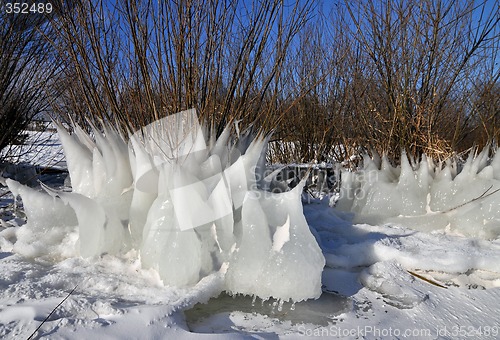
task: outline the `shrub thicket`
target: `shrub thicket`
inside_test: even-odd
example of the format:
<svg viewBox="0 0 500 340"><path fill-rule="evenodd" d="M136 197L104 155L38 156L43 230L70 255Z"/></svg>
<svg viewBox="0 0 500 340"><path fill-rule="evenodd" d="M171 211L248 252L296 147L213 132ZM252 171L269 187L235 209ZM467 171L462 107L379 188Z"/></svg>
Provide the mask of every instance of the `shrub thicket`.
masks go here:
<svg viewBox="0 0 500 340"><path fill-rule="evenodd" d="M48 40L52 46L35 54L57 53L62 78L49 86L56 94L51 102L53 112L85 124L86 119L116 122L124 131L136 129L161 117L192 107L196 108L204 120L219 132L228 122L241 119L240 127L253 124L263 131L273 130L273 161L321 161L342 160L363 148L373 148L397 158L402 147L416 155L426 153L443 158L477 144L484 144L499 137L499 78L498 57L500 40L498 0L480 2L435 0L413 1L364 0L339 2L267 0L253 1L208 0L172 1L135 0L105 1L72 0L55 4L50 27L56 34ZM2 110L11 110L7 104Z"/></svg>
<svg viewBox="0 0 500 340"><path fill-rule="evenodd" d="M23 131L34 117L48 109L51 100L54 96L52 84L57 80L59 66L47 39L52 36L51 29L44 14L18 14L8 13L3 6L0 15L0 151L13 143L23 143ZM9 154L2 153L2 157Z"/></svg>

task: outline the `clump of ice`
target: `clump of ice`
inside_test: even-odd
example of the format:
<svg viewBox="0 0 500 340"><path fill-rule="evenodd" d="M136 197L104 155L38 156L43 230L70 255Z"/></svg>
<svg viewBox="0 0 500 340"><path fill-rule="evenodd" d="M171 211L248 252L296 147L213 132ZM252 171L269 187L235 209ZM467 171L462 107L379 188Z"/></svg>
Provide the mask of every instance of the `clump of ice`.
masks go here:
<svg viewBox="0 0 500 340"><path fill-rule="evenodd" d="M394 261L382 261L374 264L362 272L359 278L360 282L366 287L383 295L387 303L396 307L405 309L414 307L420 303L428 299L428 295L419 289L414 287L414 283L417 279L409 273L398 263Z"/></svg>
<svg viewBox="0 0 500 340"><path fill-rule="evenodd" d="M70 207L64 204L60 198L43 193L21 184L11 179L6 179L6 183L14 196L22 196L27 219L29 223L17 229L16 237L17 239L12 250L27 257L32 257L45 256L54 259L58 259L76 255L77 251L75 248L77 219L74 210Z"/></svg>
<svg viewBox="0 0 500 340"><path fill-rule="evenodd" d="M363 168L357 172L343 171L340 195L337 205L337 209L355 213L354 222L372 224L393 223L421 231L430 232L438 230L452 232L466 236L488 239L496 239L500 234L500 165L500 152L496 151L492 158L487 157L491 148L487 147L477 155L474 149L461 167L452 159L442 162L435 162L424 155L419 163L408 159L406 153L402 153L400 166L396 167L392 166L385 156L381 158L377 156L372 158L365 156Z"/></svg>
<svg viewBox="0 0 500 340"><path fill-rule="evenodd" d="M142 267L155 269L165 284L181 287L195 284L213 272L225 273L225 288L229 293L255 295L265 299L272 297L287 301L298 301L321 296L321 275L325 262L323 255L305 220L300 199L303 182L291 191L271 194L270 189L275 189L275 179L264 176L267 136L255 136L249 131L234 134L229 125L216 140L199 125L194 110L188 110L166 118L145 127L129 137L129 143L115 130L104 123L102 131L93 126L92 138L76 125L71 135L62 125L58 125L58 131L65 153L72 186L72 192L58 192L44 187L46 193L34 191L11 180L7 183L14 194L22 197L28 216L27 225L19 229L15 246L22 254L33 257L56 253L61 256L60 248L43 248L44 244L59 246L87 258L108 254L123 254L133 249L139 250ZM72 242L62 240L62 234L73 232ZM41 249L34 249L27 244L36 239Z"/></svg>

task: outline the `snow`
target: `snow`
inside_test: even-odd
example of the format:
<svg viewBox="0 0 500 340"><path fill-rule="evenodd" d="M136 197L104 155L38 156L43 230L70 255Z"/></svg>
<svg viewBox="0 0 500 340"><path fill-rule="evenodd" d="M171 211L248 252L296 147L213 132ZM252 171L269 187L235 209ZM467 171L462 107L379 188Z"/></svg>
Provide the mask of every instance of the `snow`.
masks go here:
<svg viewBox="0 0 500 340"><path fill-rule="evenodd" d="M303 183L287 193L275 194L259 189L259 183L265 170L264 161L267 137L255 137L248 131L235 140L226 129L220 141L211 142L205 139L194 110L188 110L165 118L135 133L129 146L114 128L104 125L102 132L92 125L94 140L76 125L72 135L60 124L56 124L66 158L72 187L72 192L58 191L42 186L46 193L38 192L10 179L6 182L13 194L26 201L27 223L17 235L14 249L17 253L34 258L47 255L53 258L64 258L58 248L68 249L63 253L90 258L105 254L118 255L137 249L143 268L156 270L165 285L183 287L194 285L206 276L228 267L225 290L234 294L256 295L263 299L275 298L285 301L299 301L319 297L321 293L321 274L325 261L321 251L310 231L303 214L300 200ZM288 219L291 238L277 240L281 245L273 247L271 237ZM156 190L143 181L142 175L157 185ZM78 234L77 242L73 236L65 240L64 235L73 235L76 230ZM136 191L139 198L147 198L142 202L133 199ZM60 221L52 226L52 220Z"/></svg>
<svg viewBox="0 0 500 340"><path fill-rule="evenodd" d="M24 200L15 203L12 195L0 196L0 337L7 339L27 338L35 331L35 338L65 339L210 338L214 339L327 337L357 339L405 338L416 339L496 339L499 335L498 304L500 300L500 241L489 223L495 223L497 216L495 186L477 200L497 180L499 156L488 159L484 153L470 158L465 165L450 163L438 165L427 159L417 164L411 161L397 169L384 160L365 161L365 168L359 172L344 172L340 197L300 201L301 184L291 191L274 193L256 189L241 194L237 189L250 183L239 180L245 176L244 146L237 150L228 148L229 132L225 143L213 142L212 155L227 154L227 164L215 157L206 163L202 184L214 190L222 179L239 183L228 191L234 205L242 205L214 223L183 231L191 231L180 239L181 233L141 232L141 228L161 230L178 222L168 220L174 208L166 192L135 189L143 174L160 182L165 181L160 159L155 164L147 152L139 153L140 142L128 155L129 159L142 159L131 170L129 179L118 185L105 174L102 187L107 196L100 197L99 187L82 187L90 197L74 192L34 189L5 180L15 195L19 194ZM120 207L114 199L123 195L129 200L130 239L105 243L120 244L121 249L90 249L91 256L80 256L83 248L100 243L91 238L82 249L80 227L104 224L122 224ZM303 283L319 276L322 293L319 298L297 302L268 298L267 286L276 282L284 293L288 288L304 294L312 284ZM197 262L183 268L199 268L178 276L190 284L166 285L161 270L180 269L180 260ZM154 247L163 241L141 249L143 235L182 245L183 251L173 247ZM319 247L326 261L316 275L307 263L318 261L314 246ZM195 254L217 250L221 257L215 262ZM238 176L226 176L223 171L239 161L234 171ZM208 207L216 208L206 195L196 189ZM233 284L245 295L226 293ZM81 145L92 146L80 132ZM99 231L92 238L111 238ZM98 160L94 169L107 169ZM156 257L169 264L160 266ZM370 195L359 195L361 187ZM290 261L289 253L300 254ZM58 304L65 301L43 322ZM260 188L273 182L270 178Z"/></svg>
<svg viewBox="0 0 500 340"><path fill-rule="evenodd" d="M50 124L45 131L33 131L29 130L24 132L27 136L25 144L16 145L12 145L0 151L1 158L16 164L29 164L36 165L43 168L49 167L53 169L64 169L67 167L64 155L62 151L62 146L58 135L53 132L53 128Z"/></svg>
<svg viewBox="0 0 500 340"><path fill-rule="evenodd" d="M166 338L173 337L186 338L214 336L224 339L246 336L294 338L303 335L337 336L349 334L348 338L364 337L368 339L382 338L379 334L412 332L418 335L410 338L432 339L445 338L467 338L461 333L494 340L500 326L497 315L500 292L500 276L496 264L500 247L499 242L465 238L454 235L429 234L395 226L353 225L345 215L343 220L324 202L314 202L303 207L309 224L318 231L327 262L322 274L323 294L319 299L295 303L284 303L280 310L277 300L262 301L240 295L233 298L222 293L225 284L223 272L211 274L193 286L182 288L164 286L156 270L143 268L134 252L119 256L106 255L89 259L74 256L58 262L27 259L2 247L0 266L2 273L0 296L0 335L4 338L27 338L58 303L76 286L76 290L56 311L37 333L42 338L60 339L65 338ZM408 270L421 275L446 287L442 288L415 277ZM479 331L490 332L491 336L477 336ZM7 230L20 227L10 227L0 233L4 238Z"/></svg>

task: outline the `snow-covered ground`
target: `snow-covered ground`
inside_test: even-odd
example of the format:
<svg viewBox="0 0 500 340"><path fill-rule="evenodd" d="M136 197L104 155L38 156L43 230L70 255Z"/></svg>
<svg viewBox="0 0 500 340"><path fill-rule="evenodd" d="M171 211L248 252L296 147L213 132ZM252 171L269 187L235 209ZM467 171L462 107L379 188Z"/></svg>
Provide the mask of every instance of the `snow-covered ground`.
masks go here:
<svg viewBox="0 0 500 340"><path fill-rule="evenodd" d="M179 288L164 286L157 272L142 268L135 251L119 256L104 255L87 259L71 257L60 260L44 258L26 259L15 252L16 233L25 221L22 207L15 204L11 195L0 196L0 215L2 219L0 230L0 339L44 338L51 339L140 339L199 338L228 339L249 337L266 338L335 337L357 339L405 338L412 339L497 339L500 335L500 320L498 316L500 301L500 240L485 240L437 231L421 232L394 224L374 225L352 223L353 216L330 207L329 200L310 200L304 204L304 214L325 256L326 264L322 275L323 293L319 299L280 305L277 301L241 296L228 296L224 291L224 268L203 278L194 286ZM47 153L49 158L58 153L53 150ZM77 232L65 237L78 238ZM6 193L6 188L2 187L0 195ZM51 146L57 148L59 143L55 142Z"/></svg>
<svg viewBox="0 0 500 340"><path fill-rule="evenodd" d="M37 131L29 130L25 132L26 137L25 144L13 145L1 151L0 152L0 156L8 155L7 160L17 164L24 163L35 165L44 168L49 167L53 169L66 169L66 164L61 144L57 135L55 132L55 128L53 125L49 125L45 131Z"/></svg>

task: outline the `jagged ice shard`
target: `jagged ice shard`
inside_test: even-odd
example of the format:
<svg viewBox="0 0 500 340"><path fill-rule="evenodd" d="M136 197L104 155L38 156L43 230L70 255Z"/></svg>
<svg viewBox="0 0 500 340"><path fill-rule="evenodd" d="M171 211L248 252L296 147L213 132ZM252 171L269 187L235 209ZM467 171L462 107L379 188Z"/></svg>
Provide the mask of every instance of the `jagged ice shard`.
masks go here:
<svg viewBox="0 0 500 340"><path fill-rule="evenodd" d="M342 181L339 200L336 205L337 209L354 213L354 222L376 225L390 223L425 232L445 232L491 240L500 237L500 153L497 148L493 157L489 157L490 147L486 146L479 154L475 148L470 153L467 160L462 164L458 164L456 160L450 159L444 162L435 162L423 155L419 162L408 158L406 153L402 153L400 166L394 168L385 156L381 158L376 155L372 158L366 155L364 159L363 168L355 172L346 170L342 172Z"/></svg>
<svg viewBox="0 0 500 340"><path fill-rule="evenodd" d="M322 252L310 231L302 211L301 198L303 182L290 191L275 193L271 192L274 179L266 177L265 156L268 138L264 136L255 137L248 131L235 135L229 125L217 139L198 123L195 110L187 110L150 124L129 136L129 142L113 128L103 124L103 132L92 125L92 138L75 124L72 135L58 123L58 131L65 153L72 186L72 192L58 191L45 187L45 192L36 191L11 180L7 182L12 192L22 197L28 219L27 224L18 231L17 252L32 257L49 255L55 258L74 256L92 257L104 254L119 255L134 249L139 250L142 267L156 269L165 285L186 286L195 284L213 272L225 272L225 288L227 292L255 295L263 299L272 297L286 301L298 301L321 296L321 275L325 262Z"/></svg>

